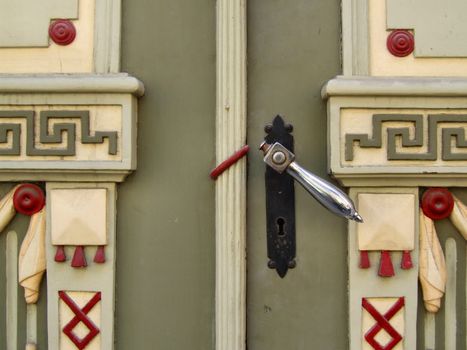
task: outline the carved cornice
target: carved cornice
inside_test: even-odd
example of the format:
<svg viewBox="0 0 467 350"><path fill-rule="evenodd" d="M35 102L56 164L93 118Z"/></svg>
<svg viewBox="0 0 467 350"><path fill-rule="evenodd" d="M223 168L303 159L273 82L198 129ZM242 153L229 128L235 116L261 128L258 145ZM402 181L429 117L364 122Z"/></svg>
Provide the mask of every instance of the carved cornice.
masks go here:
<svg viewBox="0 0 467 350"><path fill-rule="evenodd" d="M323 99L340 96L389 96L412 97L463 97L467 96L467 78L440 78L399 77L395 78L391 77L371 77L367 76L351 77L339 76L327 82L322 88L321 93Z"/></svg>
<svg viewBox="0 0 467 350"><path fill-rule="evenodd" d="M30 74L18 75L0 74L0 94L9 93L33 93L37 94L42 93L122 93L134 95L136 97L140 97L144 95L144 86L142 82L135 78L125 73L107 74L103 75L95 74L76 74L70 75L66 74L42 75L28 75Z"/></svg>

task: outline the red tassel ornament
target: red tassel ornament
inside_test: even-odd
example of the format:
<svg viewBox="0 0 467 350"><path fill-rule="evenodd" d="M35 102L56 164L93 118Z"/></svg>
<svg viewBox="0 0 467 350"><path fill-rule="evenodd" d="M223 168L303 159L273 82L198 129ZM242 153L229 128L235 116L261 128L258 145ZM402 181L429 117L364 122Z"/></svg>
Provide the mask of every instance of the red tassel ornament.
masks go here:
<svg viewBox="0 0 467 350"><path fill-rule="evenodd" d="M371 264L370 263L368 251L360 251L360 260L359 267L362 269L366 269L370 268Z"/></svg>
<svg viewBox="0 0 467 350"><path fill-rule="evenodd" d="M105 263L106 259L105 252L105 246L98 246L97 249L94 259L94 262L98 264L101 264Z"/></svg>
<svg viewBox="0 0 467 350"><path fill-rule="evenodd" d="M379 271L379 276L384 277L391 277L395 275L394 269L389 251L381 251L381 255Z"/></svg>
<svg viewBox="0 0 467 350"><path fill-rule="evenodd" d="M75 250L71 265L72 267L76 268L80 268L87 267L86 257L85 256L84 247L82 246L77 246Z"/></svg>
<svg viewBox="0 0 467 350"><path fill-rule="evenodd" d="M411 257L410 251L403 251L401 263L401 268L405 270L407 270L413 268L413 265Z"/></svg>
<svg viewBox="0 0 467 350"><path fill-rule="evenodd" d="M64 248L64 246L60 245L62 246L57 246L57 248L54 260L57 262L65 262L66 260L66 254Z"/></svg>

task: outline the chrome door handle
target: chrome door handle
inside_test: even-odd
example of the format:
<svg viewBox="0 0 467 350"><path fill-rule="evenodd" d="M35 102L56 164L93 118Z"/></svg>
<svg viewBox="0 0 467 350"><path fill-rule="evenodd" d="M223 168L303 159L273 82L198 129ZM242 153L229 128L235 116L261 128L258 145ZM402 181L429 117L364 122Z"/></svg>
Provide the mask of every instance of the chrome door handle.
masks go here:
<svg viewBox="0 0 467 350"><path fill-rule="evenodd" d="M335 214L360 223L364 221L356 210L353 201L342 190L325 180L308 171L299 165L295 160L295 155L280 143L269 144L264 142L260 145L260 149L265 153L264 162L273 169L279 173L283 173L285 171L304 187L320 204Z"/></svg>

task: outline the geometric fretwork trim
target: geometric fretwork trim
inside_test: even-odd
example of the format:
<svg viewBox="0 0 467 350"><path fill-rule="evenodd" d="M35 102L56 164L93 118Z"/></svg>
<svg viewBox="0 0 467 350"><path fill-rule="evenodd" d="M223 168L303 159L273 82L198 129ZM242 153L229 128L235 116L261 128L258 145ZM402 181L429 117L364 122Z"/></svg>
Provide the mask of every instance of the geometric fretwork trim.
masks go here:
<svg viewBox="0 0 467 350"><path fill-rule="evenodd" d="M109 148L108 153L114 156L117 152L117 131L96 131L93 137L90 133L90 122L89 111L56 111L40 111L39 144L59 144L63 142L65 132L67 136L67 143L66 148L42 149L36 148L35 124L35 111L0 111L0 118L26 118L26 124L27 133L26 142L26 155L31 156L74 156L76 153L76 123L57 123L53 124L53 130L50 134L48 130L50 118L67 118L80 119L81 129L81 143L86 144L100 144L104 142L104 138L109 140ZM21 132L21 124L11 123L0 123L0 144L8 142L8 134L12 133L13 142L11 148L5 149L0 149L0 155L20 156L21 152L20 140Z"/></svg>
<svg viewBox="0 0 467 350"><path fill-rule="evenodd" d="M467 115L463 114L442 114L428 115L428 149L426 153L398 153L396 149L396 138L401 136L402 147L419 147L423 146L425 142L423 133L424 127L423 115L413 114L402 115L400 114L374 114L372 120L373 136L370 140L369 134L345 134L345 161L352 161L354 157L354 143L358 143L360 148L382 148L382 142L383 122L413 122L415 130L414 137L411 139L408 127L400 128L387 128L387 160L420 160L433 161L438 159L438 123L452 123L467 122ZM467 153L452 153L451 148L451 141L454 136L457 148L467 148L467 142L464 127L457 127L455 128L442 128L442 159L446 161L455 160L467 160Z"/></svg>

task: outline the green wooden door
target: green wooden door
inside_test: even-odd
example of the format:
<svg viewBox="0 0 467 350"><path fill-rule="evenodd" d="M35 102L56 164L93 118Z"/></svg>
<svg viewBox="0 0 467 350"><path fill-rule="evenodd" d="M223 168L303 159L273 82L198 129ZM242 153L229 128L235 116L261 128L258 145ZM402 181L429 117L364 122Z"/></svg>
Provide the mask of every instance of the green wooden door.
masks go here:
<svg viewBox="0 0 467 350"><path fill-rule="evenodd" d="M282 279L267 266L265 196L264 176L265 168L260 152L254 150L250 153L248 173L248 310L248 350L303 349L347 349L347 311L346 222L322 208L308 193L296 184L296 206L297 266ZM248 1L248 139L251 146L259 145L264 136L264 124L269 123L276 114L282 114L294 127L295 153L301 165L326 179L326 104L321 100L320 89L325 82L341 72L340 63L340 1Z"/></svg>

